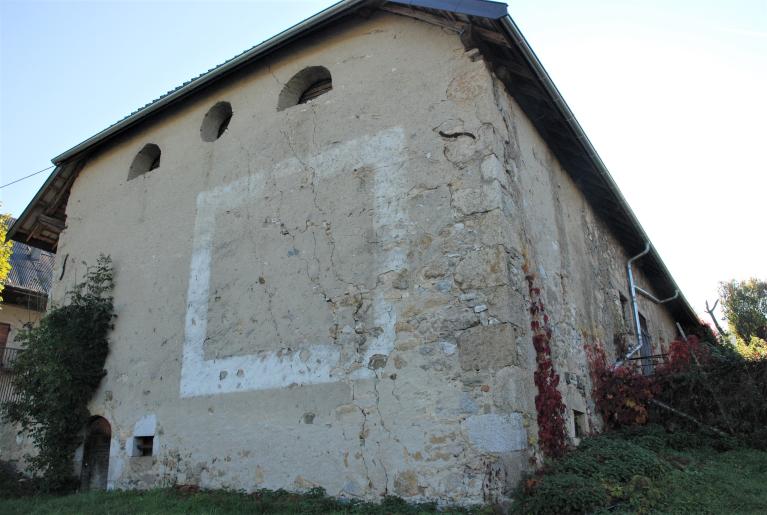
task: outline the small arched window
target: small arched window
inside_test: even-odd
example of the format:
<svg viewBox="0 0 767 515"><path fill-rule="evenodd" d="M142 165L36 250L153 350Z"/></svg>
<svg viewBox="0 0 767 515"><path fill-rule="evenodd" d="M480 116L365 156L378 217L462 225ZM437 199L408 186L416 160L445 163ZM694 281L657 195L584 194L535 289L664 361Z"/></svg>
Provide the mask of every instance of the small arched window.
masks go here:
<svg viewBox="0 0 767 515"><path fill-rule="evenodd" d="M200 131L203 141L210 142L215 141L223 135L229 124L232 117L232 108L229 102L222 101L215 104L206 114L203 120Z"/></svg>
<svg viewBox="0 0 767 515"><path fill-rule="evenodd" d="M135 157L130 167L129 172L128 180L131 180L159 167L160 166L161 150L156 144L150 143L145 145Z"/></svg>
<svg viewBox="0 0 767 515"><path fill-rule="evenodd" d="M320 66L312 66L302 70L295 75L286 83L279 96L277 109L280 111L298 104L306 103L316 98L332 89L332 80L330 72L327 68Z"/></svg>

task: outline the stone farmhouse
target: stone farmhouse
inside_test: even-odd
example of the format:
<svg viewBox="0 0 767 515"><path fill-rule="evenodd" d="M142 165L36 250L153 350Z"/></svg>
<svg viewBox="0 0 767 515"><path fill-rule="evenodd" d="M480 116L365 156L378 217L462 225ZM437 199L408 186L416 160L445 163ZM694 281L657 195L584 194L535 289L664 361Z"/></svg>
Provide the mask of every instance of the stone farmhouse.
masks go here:
<svg viewBox="0 0 767 515"><path fill-rule="evenodd" d="M541 358L532 341L547 330L571 441L602 426L594 410L584 345L601 341L613 361L662 353L671 340L700 324L584 133L503 4L479 0L344 0L177 88L54 159L55 170L8 234L15 240L56 254L53 300L82 278L82 260L94 264L100 252L113 257L117 318L106 366L108 373L90 406L94 417L75 465L87 488L144 488L177 483L238 489L324 487L329 494L373 500L390 493L408 499L467 504L500 499L541 459L534 373ZM20 437L1 454L19 455L26 444Z"/></svg>

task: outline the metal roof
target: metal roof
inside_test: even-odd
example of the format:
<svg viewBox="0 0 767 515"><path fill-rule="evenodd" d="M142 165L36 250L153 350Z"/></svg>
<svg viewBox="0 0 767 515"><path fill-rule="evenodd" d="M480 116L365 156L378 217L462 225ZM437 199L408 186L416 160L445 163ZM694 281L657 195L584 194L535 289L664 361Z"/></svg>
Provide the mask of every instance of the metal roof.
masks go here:
<svg viewBox="0 0 767 515"><path fill-rule="evenodd" d="M14 242L10 259L11 269L5 283L6 288L13 288L28 293L47 296L51 289L55 254L35 248L20 242Z"/></svg>
<svg viewBox="0 0 767 515"><path fill-rule="evenodd" d="M56 248L58 233L64 227L67 193L89 153L118 135L149 120L154 114L212 85L230 74L307 35L354 12L373 9L379 9L437 24L457 28L464 43L479 48L497 75L520 105L562 165L586 197L597 214L608 226L630 255L639 253L650 240L588 138L528 43L507 12L505 4L483 0L343 0L174 89L97 134L53 159L57 167L16 223L9 230L7 237L26 241L52 251ZM652 248L651 252L640 264L660 296L670 296L678 287L656 250ZM672 308L676 316L692 324L697 322L697 316L683 296Z"/></svg>

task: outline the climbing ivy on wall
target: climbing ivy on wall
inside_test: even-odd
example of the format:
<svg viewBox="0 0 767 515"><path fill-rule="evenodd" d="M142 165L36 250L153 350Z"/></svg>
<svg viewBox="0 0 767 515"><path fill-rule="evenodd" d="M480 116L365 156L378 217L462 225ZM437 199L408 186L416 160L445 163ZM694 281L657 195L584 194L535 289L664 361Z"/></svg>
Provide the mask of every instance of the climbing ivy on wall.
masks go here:
<svg viewBox="0 0 767 515"><path fill-rule="evenodd" d="M545 455L554 457L563 455L567 448L564 417L565 409L561 394L557 388L560 378L555 369L551 354L551 340L552 334L549 325L549 319L540 296L540 289L534 285L535 276L529 273L526 277L528 284L530 299L531 328L533 336L533 344L535 349L537 366L534 376L534 381L538 392L535 399L540 447Z"/></svg>
<svg viewBox="0 0 767 515"><path fill-rule="evenodd" d="M51 308L36 327L21 332L17 338L24 350L13 363L14 372L12 383L16 393L16 398L1 406L3 419L18 424L30 436L36 447L37 455L27 457L32 473L42 477L41 486L50 491L64 490L76 484L72 476L74 452L82 441L82 429L90 415L87 405L106 372L103 368L108 351L108 334L113 326L113 274L111 258L101 255L95 266L88 266L84 281L76 285L68 294L68 304Z"/></svg>
<svg viewBox="0 0 767 515"><path fill-rule="evenodd" d="M641 373L641 369L635 364L625 364L618 366L609 366L607 357L603 344L597 340L584 345L592 386L592 397L595 403L596 411L600 414L605 425L609 429L617 429L630 426L646 424L649 420L651 401L658 392L657 385L649 378Z"/></svg>

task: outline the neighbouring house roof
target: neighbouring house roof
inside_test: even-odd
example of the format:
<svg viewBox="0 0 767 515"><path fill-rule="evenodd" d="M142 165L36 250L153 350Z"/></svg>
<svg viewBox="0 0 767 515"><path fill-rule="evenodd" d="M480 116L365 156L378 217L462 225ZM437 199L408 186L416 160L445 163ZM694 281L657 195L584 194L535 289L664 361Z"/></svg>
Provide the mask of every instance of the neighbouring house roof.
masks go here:
<svg viewBox="0 0 767 515"><path fill-rule="evenodd" d="M55 254L15 241L13 245L10 261L11 268L5 283L4 296L9 297L15 297L14 293L30 296L47 297L51 289ZM16 220L11 219L11 224Z"/></svg>
<svg viewBox="0 0 767 515"><path fill-rule="evenodd" d="M251 65L269 54L354 13L366 14L377 9L458 30L466 47L479 49L495 73L503 82L597 213L631 255L640 253L650 240L581 127L537 57L508 13L505 4L482 0L343 0L174 89L53 159L56 167L19 219L9 230L8 237L48 250L55 250L59 235L65 224L65 207L71 185L90 154L119 135L132 130L168 108L202 91L246 66ZM652 248L640 265L660 297L672 296L678 287L656 250ZM691 324L698 324L698 317L683 297L669 307L678 319Z"/></svg>

